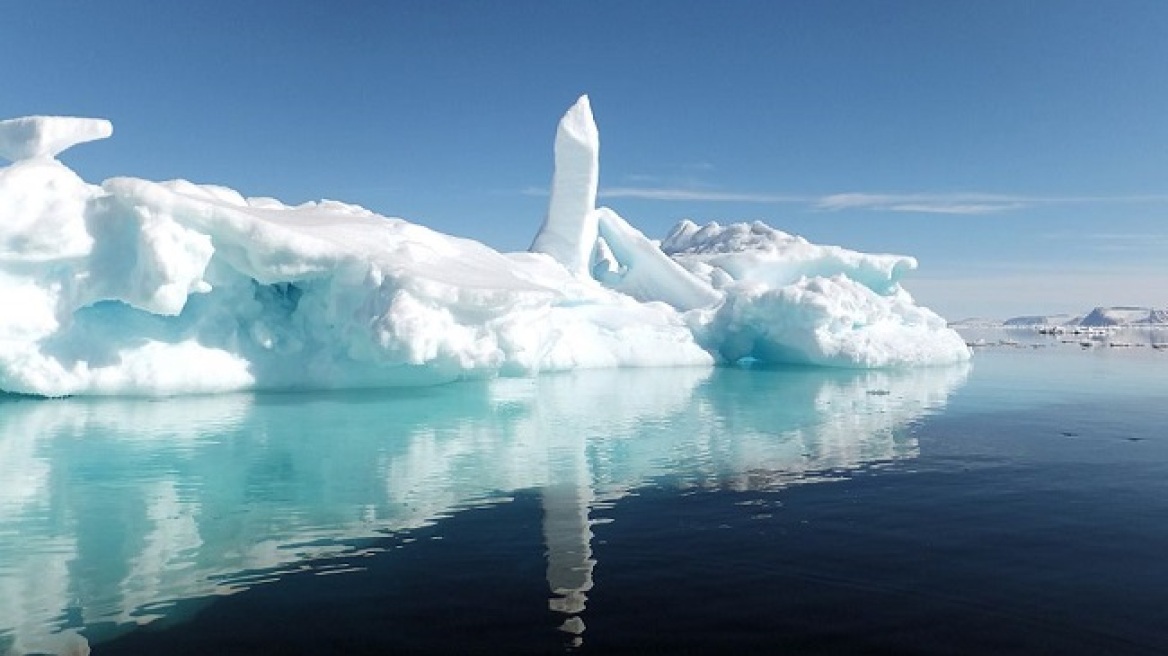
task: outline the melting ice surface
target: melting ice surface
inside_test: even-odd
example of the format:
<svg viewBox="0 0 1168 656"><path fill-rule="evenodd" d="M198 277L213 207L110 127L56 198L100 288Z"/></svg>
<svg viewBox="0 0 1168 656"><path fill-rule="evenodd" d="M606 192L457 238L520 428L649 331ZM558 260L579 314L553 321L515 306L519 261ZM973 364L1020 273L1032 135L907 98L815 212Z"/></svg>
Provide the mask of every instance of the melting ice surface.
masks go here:
<svg viewBox="0 0 1168 656"><path fill-rule="evenodd" d="M650 240L611 209L596 207L600 140L585 96L568 111L558 127L549 212L528 253L507 253L347 204L328 200L291 207L270 198L246 198L225 187L121 178L90 185L55 158L64 148L112 134L108 120L34 116L0 122L0 156L14 163L0 170L0 390L45 396L198 393L281 388L339 388L426 384L464 378L592 368L705 365L747 358L859 368L948 363L966 360L970 351L939 315L916 305L899 280L917 265L910 257L866 254L814 244L760 224L700 227L684 221L661 243Z"/></svg>
<svg viewBox="0 0 1168 656"><path fill-rule="evenodd" d="M538 490L541 500L548 598L569 631L578 626L593 580L591 509L615 501L648 484L717 490L776 490L802 482L839 478L854 469L918 456L917 439L905 426L943 407L968 374L969 365L901 370L685 368L583 371L529 378L500 378L386 392L232 394L164 400L75 398L49 403L9 396L0 401L0 653L85 653L86 645L132 626L182 612L176 601L238 592L297 570L309 559L353 553L356 568L368 539L401 536L471 506L499 502L517 491Z"/></svg>

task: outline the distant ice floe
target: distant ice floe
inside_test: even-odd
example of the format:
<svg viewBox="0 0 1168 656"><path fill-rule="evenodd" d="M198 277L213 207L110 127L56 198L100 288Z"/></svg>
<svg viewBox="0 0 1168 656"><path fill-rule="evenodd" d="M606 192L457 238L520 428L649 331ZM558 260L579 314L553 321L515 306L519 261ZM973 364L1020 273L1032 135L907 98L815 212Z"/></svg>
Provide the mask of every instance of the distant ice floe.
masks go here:
<svg viewBox="0 0 1168 656"><path fill-rule="evenodd" d="M549 212L528 253L501 253L481 244L333 200L289 206L269 198L245 198L232 189L183 181L156 182L124 177L90 185L54 157L67 147L113 134L108 120L31 116L0 122L0 155L14 163L0 170L0 390L44 396L184 394L253 389L342 388L430 384L468 377L529 374L585 368L706 365L745 359L853 367L880 367L941 364L967 360L971 351L937 314L916 305L898 281L917 265L912 258L861 253L813 244L759 224L698 227L685 221L659 246L610 209L595 207L599 170L599 137L587 97L582 97L561 120L555 143L555 168Z"/></svg>

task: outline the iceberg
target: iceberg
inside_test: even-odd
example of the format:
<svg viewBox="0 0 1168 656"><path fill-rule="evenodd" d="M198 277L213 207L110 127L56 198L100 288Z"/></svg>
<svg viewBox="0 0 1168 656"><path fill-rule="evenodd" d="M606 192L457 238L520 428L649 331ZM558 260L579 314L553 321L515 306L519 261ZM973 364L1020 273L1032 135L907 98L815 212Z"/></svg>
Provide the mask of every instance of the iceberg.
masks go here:
<svg viewBox="0 0 1168 656"><path fill-rule="evenodd" d="M744 359L864 368L943 364L967 360L971 352L940 316L916 305L899 280L917 265L913 258L859 253L810 243L760 224L700 227L683 221L663 243L651 240L611 209L595 207L599 176L599 135L586 95L564 115L557 131L549 211L528 253L509 253L330 199L291 207L272 198L247 198L227 187L120 177L90 185L56 158L66 147L111 136L111 123L100 119L39 116L0 121L0 156L13 162L0 170L0 391L52 397L79 395L166 395L260 389L348 388L432 384L474 377L515 376L588 368L712 365Z"/></svg>

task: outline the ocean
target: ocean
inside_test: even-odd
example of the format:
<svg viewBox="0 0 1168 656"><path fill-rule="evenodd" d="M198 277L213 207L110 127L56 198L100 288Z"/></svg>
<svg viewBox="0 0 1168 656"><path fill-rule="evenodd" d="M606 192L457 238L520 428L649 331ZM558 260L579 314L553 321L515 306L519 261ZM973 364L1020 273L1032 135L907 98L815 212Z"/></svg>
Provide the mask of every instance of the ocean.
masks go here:
<svg viewBox="0 0 1168 656"><path fill-rule="evenodd" d="M751 367L593 371L405 389L253 394L161 399L0 399L0 654L350 654L424 653L1161 654L1168 652L1168 417L1168 350L1142 346L1090 344L1029 336L982 340L971 365L928 369L868 371Z"/></svg>

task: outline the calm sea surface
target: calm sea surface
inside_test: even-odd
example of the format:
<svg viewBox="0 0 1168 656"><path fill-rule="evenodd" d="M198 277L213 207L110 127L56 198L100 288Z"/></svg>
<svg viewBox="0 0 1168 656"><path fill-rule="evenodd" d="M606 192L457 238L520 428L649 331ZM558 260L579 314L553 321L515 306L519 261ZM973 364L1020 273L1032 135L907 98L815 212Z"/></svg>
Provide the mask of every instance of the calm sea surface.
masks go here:
<svg viewBox="0 0 1168 656"><path fill-rule="evenodd" d="M351 654L418 653L1168 654L1168 350L1142 346L1081 345L1027 338L979 349L971 367L867 372L754 368L599 371L406 390L246 395L160 400L36 400L0 396L0 654Z"/></svg>

